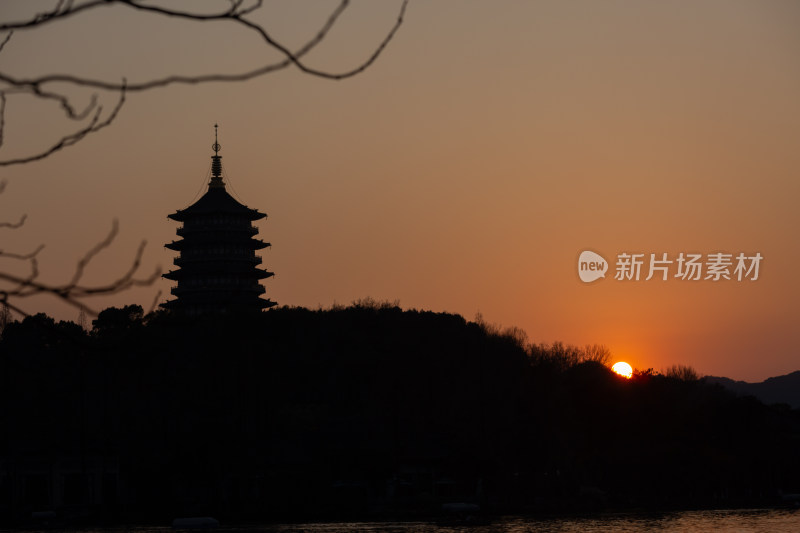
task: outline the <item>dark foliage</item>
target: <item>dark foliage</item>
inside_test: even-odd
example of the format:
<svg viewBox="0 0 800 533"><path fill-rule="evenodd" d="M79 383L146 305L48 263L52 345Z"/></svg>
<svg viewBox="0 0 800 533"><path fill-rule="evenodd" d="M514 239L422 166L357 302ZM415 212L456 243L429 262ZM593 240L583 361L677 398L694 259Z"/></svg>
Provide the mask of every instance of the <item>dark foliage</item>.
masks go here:
<svg viewBox="0 0 800 533"><path fill-rule="evenodd" d="M431 512L446 502L473 502L496 512L562 512L600 508L719 506L773 504L800 479L798 412L737 397L714 384L645 372L625 381L596 360L598 348L587 349L584 357L563 346L524 345L521 335L506 334L455 315L403 310L393 305L358 304L344 309L314 310L286 307L253 316L209 316L189 321L160 312L144 316L139 306L101 311L91 332L38 314L7 325L0 341L0 427L0 510L9 521L47 506L66 516L77 508L114 520L167 520L180 515L214 515L227 520ZM100 463L116 465L103 473L112 488L101 498L71 488L94 478L84 475ZM64 473L36 498L31 464L43 462Z"/></svg>

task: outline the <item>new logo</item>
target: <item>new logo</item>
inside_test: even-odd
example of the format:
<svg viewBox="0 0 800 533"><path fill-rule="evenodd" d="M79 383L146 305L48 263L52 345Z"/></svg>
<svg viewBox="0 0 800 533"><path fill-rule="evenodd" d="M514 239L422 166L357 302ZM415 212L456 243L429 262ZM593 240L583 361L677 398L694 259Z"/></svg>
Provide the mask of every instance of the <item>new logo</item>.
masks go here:
<svg viewBox="0 0 800 533"><path fill-rule="evenodd" d="M578 264L578 273L581 280L586 283L592 282L600 278L604 278L608 268L608 263L603 257L596 253L591 251L582 251L579 257Z"/></svg>

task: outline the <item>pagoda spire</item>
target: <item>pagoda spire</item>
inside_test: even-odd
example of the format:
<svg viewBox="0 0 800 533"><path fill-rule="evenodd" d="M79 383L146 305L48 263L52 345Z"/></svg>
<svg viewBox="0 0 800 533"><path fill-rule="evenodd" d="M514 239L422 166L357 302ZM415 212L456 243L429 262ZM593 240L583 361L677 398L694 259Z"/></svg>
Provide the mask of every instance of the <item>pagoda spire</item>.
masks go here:
<svg viewBox="0 0 800 533"><path fill-rule="evenodd" d="M216 155L211 156L212 160L212 177L208 188L223 188L225 187L222 176L222 167L221 160L222 156L219 156L219 151L221 150L221 146L218 142L218 124L214 124L215 132L215 143L211 146Z"/></svg>

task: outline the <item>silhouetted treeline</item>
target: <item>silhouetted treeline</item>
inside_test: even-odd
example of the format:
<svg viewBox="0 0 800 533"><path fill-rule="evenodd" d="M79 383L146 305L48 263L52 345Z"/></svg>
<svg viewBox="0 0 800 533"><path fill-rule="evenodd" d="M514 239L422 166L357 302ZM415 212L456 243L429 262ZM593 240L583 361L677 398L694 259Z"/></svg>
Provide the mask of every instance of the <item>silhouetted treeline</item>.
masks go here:
<svg viewBox="0 0 800 533"><path fill-rule="evenodd" d="M626 381L607 370L608 352L599 346L529 345L518 330L503 331L456 316L364 302L350 307L319 310L285 307L254 316L206 316L191 320L160 313L143 316L140 306L103 310L88 333L75 324L39 315L6 325L0 341L0 513L5 521L21 521L40 511L54 511L60 519L161 520L190 515L213 515L224 520L404 515L433 512L448 502L470 502L494 512L563 512L601 508L769 505L781 502L781 495L800 489L800 414L784 406L767 406L697 380L688 371L659 375L647 370Z"/></svg>

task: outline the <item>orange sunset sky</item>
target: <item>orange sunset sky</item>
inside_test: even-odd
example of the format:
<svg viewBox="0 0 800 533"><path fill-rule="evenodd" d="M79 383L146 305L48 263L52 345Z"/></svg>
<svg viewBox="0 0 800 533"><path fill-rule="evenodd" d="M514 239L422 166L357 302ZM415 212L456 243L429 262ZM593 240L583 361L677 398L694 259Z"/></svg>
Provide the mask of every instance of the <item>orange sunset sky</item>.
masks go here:
<svg viewBox="0 0 800 533"><path fill-rule="evenodd" d="M274 246L261 255L275 277L265 282L268 296L281 304L317 308L367 297L400 302L401 307L451 312L525 330L534 342L601 343L638 369L691 365L700 373L756 381L800 369L800 249L796 236L800 221L800 3L792 0L609 1L411 0L402 28L377 62L363 74L344 81L323 80L289 69L244 83L176 86L130 95L114 125L43 161L0 169L7 186L0 200L3 221L29 216L20 230L0 229L0 249L23 253L45 244L39 260L43 282L67 282L79 257L120 221L120 236L86 273L86 282L105 283L125 270L142 238L148 241L142 273L169 269L175 253L162 246L175 238L176 225L165 216L192 203L204 187L209 171L214 122L218 123L228 190L244 203L269 214L259 235ZM18 31L0 54L0 71L19 77L68 72L114 81L137 81L172 73L242 72L280 58L257 39L227 23L203 24L164 18L119 7L99 9L31 31ZM614 261L620 253L760 253L763 257L757 281L614 280ZM395 22L399 2L355 1L326 41L305 59L311 66L334 71L348 69L367 57ZM2 160L45 148L76 124L65 121L57 105L11 95L7 100ZM253 17L292 49L314 36L337 2L269 1ZM166 300L172 282L162 280L152 286L85 302L97 309L134 303L149 308L159 289ZM583 249L598 252L612 264L606 278L586 285L578 278L577 257ZM46 296L17 302L24 310L76 321L79 312ZM21 20L56 2L7 1L0 4L0 20ZM100 92L101 104L113 108L117 95ZM74 92L77 102L87 102L92 92ZM197 2L212 8L226 2ZM4 259L3 270L19 267Z"/></svg>

